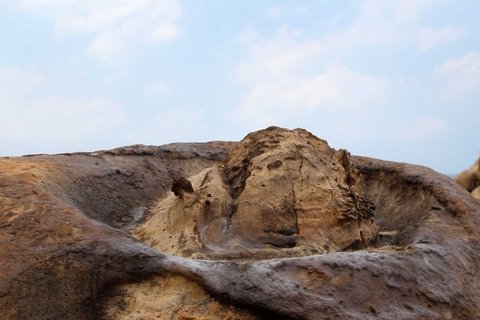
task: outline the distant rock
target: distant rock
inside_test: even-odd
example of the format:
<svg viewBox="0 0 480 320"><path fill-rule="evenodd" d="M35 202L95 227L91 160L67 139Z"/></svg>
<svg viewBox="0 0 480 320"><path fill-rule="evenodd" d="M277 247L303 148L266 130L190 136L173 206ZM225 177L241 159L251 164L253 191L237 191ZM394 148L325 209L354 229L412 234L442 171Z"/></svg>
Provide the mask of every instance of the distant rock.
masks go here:
<svg viewBox="0 0 480 320"><path fill-rule="evenodd" d="M91 153L0 158L0 313L2 319L184 319L475 319L480 313L480 203L451 179L424 167L354 156L343 150L334 150L323 140L302 129L290 130L272 127L249 134L240 142L218 142L148 146L138 145ZM171 192L173 177L183 177L192 184L180 199Z"/></svg>
<svg viewBox="0 0 480 320"><path fill-rule="evenodd" d="M478 187L474 189L471 193L474 197L480 200L480 187Z"/></svg>
<svg viewBox="0 0 480 320"><path fill-rule="evenodd" d="M464 171L459 175L455 179L457 182L470 192L475 198L480 199L480 157L470 168Z"/></svg>

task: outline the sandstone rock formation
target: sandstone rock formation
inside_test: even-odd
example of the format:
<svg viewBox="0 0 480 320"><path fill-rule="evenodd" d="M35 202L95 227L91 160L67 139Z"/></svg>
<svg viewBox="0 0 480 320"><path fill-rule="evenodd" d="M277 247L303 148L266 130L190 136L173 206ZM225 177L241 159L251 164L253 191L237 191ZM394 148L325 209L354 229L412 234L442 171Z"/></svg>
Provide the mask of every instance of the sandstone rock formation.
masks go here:
<svg viewBox="0 0 480 320"><path fill-rule="evenodd" d="M47 156L43 155L0 159L0 313L4 319L379 319L474 319L480 312L480 249L480 203L452 180L427 168L348 155L347 151L336 151L306 131L271 128L248 135L241 143L176 144L158 147L135 146L108 151ZM195 191L176 198L169 189L174 176L188 177Z"/></svg>
<svg viewBox="0 0 480 320"><path fill-rule="evenodd" d="M164 252L189 257L193 255L206 257L217 256L270 256L304 255L364 247L376 239L377 227L373 219L374 204L365 197L363 181L350 161L350 156L345 150L337 151L330 148L325 141L321 140L304 130L290 131L273 127L258 133L251 134L233 148L225 162L218 163L193 177L196 193L182 200L172 196L165 198L152 210L153 215L136 233L142 241Z"/></svg>
<svg viewBox="0 0 480 320"><path fill-rule="evenodd" d="M470 168L464 171L459 175L457 176L455 180L472 194L475 198L480 199L480 159L478 159Z"/></svg>

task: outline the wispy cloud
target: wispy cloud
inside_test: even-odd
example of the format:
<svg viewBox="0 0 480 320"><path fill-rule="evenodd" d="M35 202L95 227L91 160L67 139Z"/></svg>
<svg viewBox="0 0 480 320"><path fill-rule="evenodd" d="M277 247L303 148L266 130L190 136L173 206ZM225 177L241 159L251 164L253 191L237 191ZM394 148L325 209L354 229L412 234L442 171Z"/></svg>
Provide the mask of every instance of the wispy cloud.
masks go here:
<svg viewBox="0 0 480 320"><path fill-rule="evenodd" d="M419 33L419 40L418 47L420 51L428 51L438 46L447 44L461 38L465 35L465 28L461 26L455 26L450 25L436 29L428 27L421 29Z"/></svg>
<svg viewBox="0 0 480 320"><path fill-rule="evenodd" d="M441 119L432 117L420 117L406 124L398 133L397 138L402 141L421 143L426 141L436 136L441 133L446 131L448 128L447 122Z"/></svg>
<svg viewBox="0 0 480 320"><path fill-rule="evenodd" d="M378 48L393 50L409 48L413 51L430 51L459 39L467 33L464 27L450 24L432 27L424 25L422 15L439 0L415 0L395 1L367 0L358 3L356 14L346 23L332 31L315 35L305 29L293 29L287 26L280 26L273 35L260 34L248 26L239 37L239 43L246 52L244 60L240 63L235 73L235 78L246 88L245 93L236 110L235 117L251 127L257 127L264 124L281 123L293 118L320 117L324 114L333 119L343 118L347 127L350 125L365 132L373 132L369 127L373 122L368 120L361 123L356 119L369 114L378 118L389 113L385 110L398 108L399 102L413 93L401 90L409 90L407 79L396 78L387 74L368 72L369 68L351 63L351 58L357 53L369 52ZM427 115L417 121L411 131L421 132L420 127L425 126L425 132L431 133L444 127ZM269 9L269 14L276 17L283 13L283 8L275 6ZM382 122L389 123L392 119L383 119ZM413 137L402 133L403 138ZM352 131L352 138L356 133Z"/></svg>
<svg viewBox="0 0 480 320"><path fill-rule="evenodd" d="M306 12L309 9L305 6L288 6L288 7L277 5L273 5L266 10L266 15L270 18L276 19L279 18L287 16L293 16L301 14Z"/></svg>
<svg viewBox="0 0 480 320"><path fill-rule="evenodd" d="M171 95L173 92L172 88L168 85L163 83L156 83L148 86L145 90L145 92L146 96L151 97L163 97Z"/></svg>
<svg viewBox="0 0 480 320"><path fill-rule="evenodd" d="M176 142L191 142L204 140L208 125L202 109L176 108L171 108L151 114L143 123L142 126L128 132L128 139L129 143L137 143L140 141L144 144L156 144Z"/></svg>
<svg viewBox="0 0 480 320"><path fill-rule="evenodd" d="M467 99L480 96L480 52L472 51L459 58L454 58L447 61L441 65L436 69L436 75L440 82L440 87L438 91L438 96L452 100L458 100Z"/></svg>
<svg viewBox="0 0 480 320"><path fill-rule="evenodd" d="M83 150L90 151L103 147L107 148L135 143L158 144L180 141L196 141L204 139L209 126L204 116L204 110L196 108L160 108L153 110L144 110L141 117L135 113L137 106L128 106L97 96L85 97L67 93L60 94L51 78L34 69L12 66L0 70L0 143L4 155L18 155L28 153L52 153ZM172 90L167 84L156 83L146 87L145 94L149 97L156 98L171 94Z"/></svg>
<svg viewBox="0 0 480 320"><path fill-rule="evenodd" d="M32 68L21 68L17 66L11 66L0 70L0 95L4 96L9 95L17 95L21 96L32 92L39 88L45 81L44 77L41 73L36 70Z"/></svg>
<svg viewBox="0 0 480 320"><path fill-rule="evenodd" d="M140 0L136 1L120 0L105 0L101 1L87 0L80 1L70 0L19 0L17 4L21 8L28 11L50 17L53 21L55 33L61 37L85 34L91 36L85 50L107 64L115 64L121 62L133 52L135 47L147 43L163 43L177 37L180 33L180 27L178 21L182 14L182 8L179 0Z"/></svg>
<svg viewBox="0 0 480 320"><path fill-rule="evenodd" d="M440 0L415 0L393 1L367 0L360 3L358 14L346 28L338 32L327 34L323 37L324 45L331 50L335 50L342 55L353 50L375 46L388 46L392 47L405 45L414 46L421 51L426 51L438 46L450 43L464 36L466 31L463 26L451 25L436 27L425 26L421 18L422 14Z"/></svg>
<svg viewBox="0 0 480 320"><path fill-rule="evenodd" d="M17 146L11 149L23 154L27 149L34 152L57 152L70 145L87 145L93 141L103 140L107 136L112 135L127 124L127 118L122 107L109 101L98 99L83 99L55 94L53 89L48 86L49 78L37 71L16 67L0 68L0 100L2 104L0 108L0 137L4 142L15 141Z"/></svg>
<svg viewBox="0 0 480 320"><path fill-rule="evenodd" d="M298 40L299 32L285 27L280 27L272 38L263 37L249 29L245 30L239 37L239 41L247 50L247 57L237 69L236 74L240 79L248 81L260 77L269 77L282 76L297 72L310 66L312 60L318 57L322 51L322 44L318 39Z"/></svg>
<svg viewBox="0 0 480 320"><path fill-rule="evenodd" d="M247 50L247 58L239 66L236 72L236 78L243 84L247 86L248 90L236 111L235 116L251 127L256 127L284 121L293 117L301 117L313 112L322 111L332 112L338 114L344 112L356 114L377 108L383 103L390 90L390 85L387 80L367 73L357 71L337 60L335 53L327 50L322 39L300 39L301 33L282 26L272 38L264 38L248 30L241 35L240 42Z"/></svg>

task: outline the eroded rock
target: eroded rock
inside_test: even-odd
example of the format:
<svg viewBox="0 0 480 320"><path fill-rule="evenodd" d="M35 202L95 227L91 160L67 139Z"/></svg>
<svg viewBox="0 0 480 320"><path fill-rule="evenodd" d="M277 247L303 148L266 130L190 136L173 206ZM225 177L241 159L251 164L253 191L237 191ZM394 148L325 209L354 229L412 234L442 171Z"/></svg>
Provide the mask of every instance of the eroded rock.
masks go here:
<svg viewBox="0 0 480 320"><path fill-rule="evenodd" d="M475 198L480 199L480 159L478 159L470 168L464 171L459 175L455 179L457 182L470 192Z"/></svg>
<svg viewBox="0 0 480 320"><path fill-rule="evenodd" d="M190 194L194 192L191 182L187 179L183 177L178 177L178 176L173 178L172 186L171 190L174 194L174 195L178 197L183 198L185 197L185 193L189 193Z"/></svg>
<svg viewBox="0 0 480 320"><path fill-rule="evenodd" d="M475 319L480 313L480 204L469 193L452 180L427 168L348 155L347 151L336 151L304 130L269 129L249 135L242 143L177 144L159 147L134 146L87 154L0 158L0 314L6 319L352 319ZM170 191L173 176L188 177L195 191L177 199Z"/></svg>
<svg viewBox="0 0 480 320"><path fill-rule="evenodd" d="M218 163L191 178L195 186L194 199L179 199L168 197L159 203L150 219L136 231L141 240L165 252L189 256L201 254L206 257L224 255L228 256L257 254L283 256L330 252L367 246L376 239L377 227L374 220L374 204L365 196L362 178L350 161L350 155L345 150L335 151L326 142L301 129L292 131L274 127L249 135L233 148L225 162Z"/></svg>

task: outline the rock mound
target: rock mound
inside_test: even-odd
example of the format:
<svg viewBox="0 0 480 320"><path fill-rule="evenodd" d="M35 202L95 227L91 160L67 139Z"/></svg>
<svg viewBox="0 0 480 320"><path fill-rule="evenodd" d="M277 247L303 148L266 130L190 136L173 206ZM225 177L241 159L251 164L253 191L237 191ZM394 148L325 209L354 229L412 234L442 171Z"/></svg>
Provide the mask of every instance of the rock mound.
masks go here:
<svg viewBox="0 0 480 320"><path fill-rule="evenodd" d="M196 192L183 198L168 197L159 203L152 216L137 232L141 240L165 252L187 256L200 253L205 256L236 255L247 256L251 254L276 255L306 255L367 247L376 238L377 228L374 219L374 204L365 196L363 180L350 160L350 156L346 150L336 151L328 146L327 142L302 129L290 131L282 128L272 127L267 129L252 133L233 148L224 162L218 163L190 179L195 185Z"/></svg>

